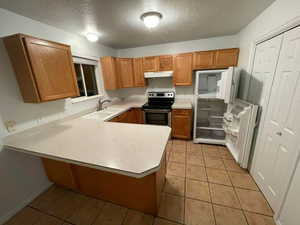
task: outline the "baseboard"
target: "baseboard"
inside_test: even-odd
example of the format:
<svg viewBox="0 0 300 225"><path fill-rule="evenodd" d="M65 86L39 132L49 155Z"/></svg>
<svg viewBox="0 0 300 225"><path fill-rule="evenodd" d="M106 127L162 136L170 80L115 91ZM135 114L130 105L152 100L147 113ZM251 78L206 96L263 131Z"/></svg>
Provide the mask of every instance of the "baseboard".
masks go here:
<svg viewBox="0 0 300 225"><path fill-rule="evenodd" d="M27 198L27 199L22 202L17 206L13 209L8 212L3 216L0 217L0 225L2 225L6 222L18 212L27 205L38 196L49 188L52 184L53 183L49 183L43 187L39 192L35 193L34 193Z"/></svg>

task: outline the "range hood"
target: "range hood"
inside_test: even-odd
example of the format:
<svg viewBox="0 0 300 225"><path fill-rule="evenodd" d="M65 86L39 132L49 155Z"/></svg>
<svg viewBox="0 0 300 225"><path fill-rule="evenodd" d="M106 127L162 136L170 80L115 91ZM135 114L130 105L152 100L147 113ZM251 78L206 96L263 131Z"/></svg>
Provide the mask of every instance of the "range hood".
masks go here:
<svg viewBox="0 0 300 225"><path fill-rule="evenodd" d="M145 78L159 78L168 77L172 77L173 75L173 71L163 71L161 72L145 72L144 75Z"/></svg>

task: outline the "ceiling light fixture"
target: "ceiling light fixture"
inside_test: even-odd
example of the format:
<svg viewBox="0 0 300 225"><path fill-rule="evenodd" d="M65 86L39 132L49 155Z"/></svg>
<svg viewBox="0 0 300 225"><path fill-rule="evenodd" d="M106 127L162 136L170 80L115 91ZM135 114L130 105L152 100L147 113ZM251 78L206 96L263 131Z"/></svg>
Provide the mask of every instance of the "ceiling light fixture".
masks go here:
<svg viewBox="0 0 300 225"><path fill-rule="evenodd" d="M98 41L99 37L99 35L98 34L89 32L90 33L86 33L86 35L85 35L88 41L89 40L90 42L94 42Z"/></svg>
<svg viewBox="0 0 300 225"><path fill-rule="evenodd" d="M140 19L143 21L145 26L150 29L155 27L158 26L159 23L162 18L162 14L158 12L150 11L152 12L147 12L141 15Z"/></svg>

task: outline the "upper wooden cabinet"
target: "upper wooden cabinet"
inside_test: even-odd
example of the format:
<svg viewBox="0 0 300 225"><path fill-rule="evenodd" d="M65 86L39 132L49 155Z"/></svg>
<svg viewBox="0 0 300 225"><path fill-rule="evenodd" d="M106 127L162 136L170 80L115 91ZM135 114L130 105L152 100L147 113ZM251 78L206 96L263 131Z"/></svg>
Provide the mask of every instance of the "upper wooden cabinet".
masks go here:
<svg viewBox="0 0 300 225"><path fill-rule="evenodd" d="M25 102L37 103L70 97L78 96L79 92L71 53L70 46L50 41L44 40L21 34L15 34L17 35L9 36L4 38L4 43L13 66L16 76L24 101Z"/></svg>
<svg viewBox="0 0 300 225"><path fill-rule="evenodd" d="M231 66L236 66L238 62L239 49L238 48L235 48L231 49L224 49L218 50L216 51L215 60L215 68L227 68Z"/></svg>
<svg viewBox="0 0 300 225"><path fill-rule="evenodd" d="M194 52L193 55L193 69L203 69L212 68L214 66L215 56L215 51L200 51L198 52Z"/></svg>
<svg viewBox="0 0 300 225"><path fill-rule="evenodd" d="M173 81L174 85L179 86L188 86L192 85L192 64L193 54L191 53L187 53L183 54L179 54L174 56L174 68Z"/></svg>
<svg viewBox="0 0 300 225"><path fill-rule="evenodd" d="M159 57L157 56L150 56L146 57L143 57L143 66L144 72L155 72L159 71Z"/></svg>
<svg viewBox="0 0 300 225"><path fill-rule="evenodd" d="M144 76L143 63L143 58L134 58L133 61L134 78L134 86L137 87L143 87L147 84L146 83Z"/></svg>
<svg viewBox="0 0 300 225"><path fill-rule="evenodd" d="M224 49L208 51L204 51L194 52L193 55L193 69L216 69L227 68L231 66L236 66L238 61L239 50L238 48L235 48L231 49Z"/></svg>
<svg viewBox="0 0 300 225"><path fill-rule="evenodd" d="M172 71L173 69L173 55L163 55L159 56L159 71Z"/></svg>
<svg viewBox="0 0 300 225"><path fill-rule="evenodd" d="M117 73L119 74L121 82L121 87L124 88L134 87L134 80L133 63L133 59L131 58L117 58Z"/></svg>
<svg viewBox="0 0 300 225"><path fill-rule="evenodd" d="M120 81L116 68L116 58L109 56L105 57L102 57L101 60L102 72L104 83L105 89L108 90L115 90L121 87Z"/></svg>

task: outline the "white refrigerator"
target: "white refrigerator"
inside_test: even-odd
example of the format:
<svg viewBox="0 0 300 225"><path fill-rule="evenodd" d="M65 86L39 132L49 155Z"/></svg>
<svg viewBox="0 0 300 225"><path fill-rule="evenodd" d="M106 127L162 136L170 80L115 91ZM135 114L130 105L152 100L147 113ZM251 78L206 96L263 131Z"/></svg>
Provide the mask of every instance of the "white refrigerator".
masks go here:
<svg viewBox="0 0 300 225"><path fill-rule="evenodd" d="M216 70L196 71L196 81L194 99L194 105L195 109L194 116L194 126L193 139L194 143L202 143L226 145L236 161L244 168L247 168L248 162L254 130L256 125L256 121L258 106L236 98L238 89L240 74L239 68L235 67L230 67L229 69L223 70Z"/></svg>

